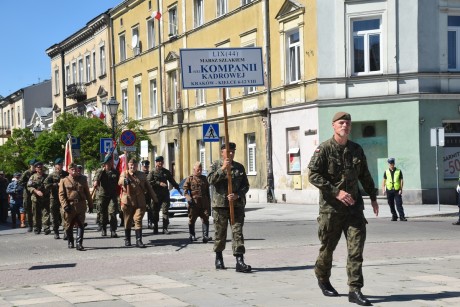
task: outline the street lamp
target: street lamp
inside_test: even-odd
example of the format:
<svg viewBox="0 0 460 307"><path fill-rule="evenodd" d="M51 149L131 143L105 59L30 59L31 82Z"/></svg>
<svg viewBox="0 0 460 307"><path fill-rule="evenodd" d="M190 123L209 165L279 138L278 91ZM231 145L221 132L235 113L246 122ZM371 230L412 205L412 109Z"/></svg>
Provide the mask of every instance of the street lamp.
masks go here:
<svg viewBox="0 0 460 307"><path fill-rule="evenodd" d="M107 107L111 116L112 122L112 139L115 140L116 121L117 117L117 111L119 106L119 102L112 96L107 104Z"/></svg>

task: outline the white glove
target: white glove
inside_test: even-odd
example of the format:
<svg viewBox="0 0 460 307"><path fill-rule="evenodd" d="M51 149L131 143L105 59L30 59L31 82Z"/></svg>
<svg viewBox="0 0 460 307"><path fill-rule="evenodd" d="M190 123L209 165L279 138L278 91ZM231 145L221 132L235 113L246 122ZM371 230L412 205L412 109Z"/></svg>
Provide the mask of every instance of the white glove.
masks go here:
<svg viewBox="0 0 460 307"><path fill-rule="evenodd" d="M460 184L458 184L456 188L457 193L460 193Z"/></svg>

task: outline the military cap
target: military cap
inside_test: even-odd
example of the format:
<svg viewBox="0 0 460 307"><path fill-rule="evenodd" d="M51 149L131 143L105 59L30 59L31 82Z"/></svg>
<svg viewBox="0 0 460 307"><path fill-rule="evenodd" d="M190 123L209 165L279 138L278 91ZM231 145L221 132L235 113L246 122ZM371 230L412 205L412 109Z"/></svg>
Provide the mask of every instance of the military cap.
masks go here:
<svg viewBox="0 0 460 307"><path fill-rule="evenodd" d="M20 177L22 175L21 172L17 172L12 175L15 177Z"/></svg>
<svg viewBox="0 0 460 307"><path fill-rule="evenodd" d="M130 158L128 162L129 163L131 163L136 164L138 162L136 158Z"/></svg>
<svg viewBox="0 0 460 307"><path fill-rule="evenodd" d="M54 164L60 164L64 162L63 158L57 158L54 162Z"/></svg>
<svg viewBox="0 0 460 307"><path fill-rule="evenodd" d="M157 156L155 159L156 162L163 162L164 160L163 156Z"/></svg>
<svg viewBox="0 0 460 307"><path fill-rule="evenodd" d="M36 167L43 166L43 163L39 161L38 161L34 163L35 168Z"/></svg>
<svg viewBox="0 0 460 307"><path fill-rule="evenodd" d="M68 169L76 169L77 168L77 164L72 162L72 164L71 162L68 166Z"/></svg>
<svg viewBox="0 0 460 307"><path fill-rule="evenodd" d="M229 149L232 150L236 150L236 144L232 142L229 142ZM226 145L225 143L221 145L221 150L226 149Z"/></svg>
<svg viewBox="0 0 460 307"><path fill-rule="evenodd" d="M143 160L142 162L141 160L141 165L145 166L149 166L150 164L151 163L147 160Z"/></svg>
<svg viewBox="0 0 460 307"><path fill-rule="evenodd" d="M82 168L83 170L83 166L81 165L77 165L77 168L81 170Z"/></svg>
<svg viewBox="0 0 460 307"><path fill-rule="evenodd" d="M34 165L37 161L35 158L30 160L29 161L29 165Z"/></svg>
<svg viewBox="0 0 460 307"><path fill-rule="evenodd" d="M341 119L346 120L351 120L351 115L349 113L343 112L338 112L333 116L332 121L333 122L334 122Z"/></svg>
<svg viewBox="0 0 460 307"><path fill-rule="evenodd" d="M112 159L112 155L110 154L108 155L106 155L103 161L103 164L105 164L111 161Z"/></svg>
<svg viewBox="0 0 460 307"><path fill-rule="evenodd" d="M395 158L388 158L388 160L387 160L389 164L394 164L395 162Z"/></svg>

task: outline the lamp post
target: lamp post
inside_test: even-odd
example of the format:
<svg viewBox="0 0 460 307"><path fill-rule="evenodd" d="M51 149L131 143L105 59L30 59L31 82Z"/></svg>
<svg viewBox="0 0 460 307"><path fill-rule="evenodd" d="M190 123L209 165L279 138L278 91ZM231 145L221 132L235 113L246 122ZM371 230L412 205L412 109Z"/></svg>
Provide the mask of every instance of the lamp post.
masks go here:
<svg viewBox="0 0 460 307"><path fill-rule="evenodd" d="M114 142L115 140L116 121L117 119L117 111L119 106L119 102L112 96L107 104L108 109L111 116L112 122L112 138Z"/></svg>

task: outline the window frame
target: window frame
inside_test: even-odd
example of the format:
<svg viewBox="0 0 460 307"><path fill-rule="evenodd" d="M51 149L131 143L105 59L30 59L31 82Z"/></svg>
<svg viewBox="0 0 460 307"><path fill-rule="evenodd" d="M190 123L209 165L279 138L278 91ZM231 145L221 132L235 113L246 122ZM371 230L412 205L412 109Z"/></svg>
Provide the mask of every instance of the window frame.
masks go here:
<svg viewBox="0 0 460 307"><path fill-rule="evenodd" d="M178 34L178 26L177 22L178 22L177 10L177 6L175 5L168 9L169 23L168 22L169 34L167 35L172 36L177 36Z"/></svg>
<svg viewBox="0 0 460 307"><path fill-rule="evenodd" d="M149 82L149 89L150 95L149 104L150 112L150 116L154 116L158 115L158 89L156 79L151 79ZM151 86L155 85L154 86L154 87Z"/></svg>
<svg viewBox="0 0 460 307"><path fill-rule="evenodd" d="M79 57L77 61L78 63L78 82L79 84L83 84L84 82L84 71L83 58Z"/></svg>
<svg viewBox="0 0 460 307"><path fill-rule="evenodd" d="M142 90L140 82L139 84L135 84L134 88L135 102L135 111L136 119L142 119Z"/></svg>
<svg viewBox="0 0 460 307"><path fill-rule="evenodd" d="M202 164L202 169L205 170L206 170L206 142L205 142L202 140L197 140L198 157L198 161Z"/></svg>
<svg viewBox="0 0 460 307"><path fill-rule="evenodd" d="M292 175L297 175L301 173L302 165L300 149L300 127L292 127L286 128L286 158L287 174ZM293 169L294 164L297 166ZM293 135L295 131L297 135ZM298 162L298 167L297 165Z"/></svg>
<svg viewBox="0 0 460 307"><path fill-rule="evenodd" d="M106 58L105 49L105 45L101 45L100 47L99 45L100 63L100 77L106 75Z"/></svg>
<svg viewBox="0 0 460 307"><path fill-rule="evenodd" d="M131 37L133 38L136 34L137 38L137 42L136 47L134 47L132 46L133 55L134 57L140 55L141 51L140 46L139 27L138 26L134 26L136 27L133 27L131 33L132 33Z"/></svg>
<svg viewBox="0 0 460 307"><path fill-rule="evenodd" d="M85 63L86 81L88 83L92 80L91 77L91 56L90 54L86 54L85 57Z"/></svg>
<svg viewBox="0 0 460 307"><path fill-rule="evenodd" d="M354 76L370 75L379 74L383 73L383 65L382 61L383 57L383 15L370 15L366 16L354 17L350 18L350 45L349 54L351 69L351 75ZM378 35L379 41L379 70L370 70L370 44L369 37ZM355 38L363 36L364 52L363 50L364 58L364 71L355 72L355 64L356 58L354 50L355 48ZM354 31L354 22L361 21L374 20L379 19L379 28L377 29L368 30Z"/></svg>
<svg viewBox="0 0 460 307"><path fill-rule="evenodd" d="M122 103L123 117L123 122L127 121L128 120L129 112L129 99L128 92L127 88L123 88L122 90L121 88Z"/></svg>
<svg viewBox="0 0 460 307"><path fill-rule="evenodd" d="M119 35L119 52L120 62L125 61L127 58L126 41L126 37L125 33L123 33Z"/></svg>
<svg viewBox="0 0 460 307"><path fill-rule="evenodd" d="M301 42L300 29L296 28L286 32L286 79L288 84L298 83L302 79L301 62L302 64L301 57L302 54L301 49ZM297 33L299 39L295 42L291 42L291 37ZM294 72L293 71L293 65L295 65ZM294 56L293 57L291 51L293 51Z"/></svg>
<svg viewBox="0 0 460 307"><path fill-rule="evenodd" d="M147 20L147 29L148 49L151 49L155 47L156 45L156 41L155 43L156 38L155 31L155 22L154 24L155 19L153 18L149 18L151 19Z"/></svg>
<svg viewBox="0 0 460 307"><path fill-rule="evenodd" d="M257 163L256 165L257 159L256 150L257 146L256 137L255 133L247 133L249 134L245 134L246 152L246 163L247 175L257 175ZM254 142L252 144L252 138ZM252 158L251 160L251 156L252 154Z"/></svg>
<svg viewBox="0 0 460 307"><path fill-rule="evenodd" d="M202 26L204 23L204 0L194 0L193 4L194 6L194 16L193 20L194 24L194 28L196 28Z"/></svg>
<svg viewBox="0 0 460 307"><path fill-rule="evenodd" d="M216 16L219 17L224 15L228 13L228 0L216 0Z"/></svg>
<svg viewBox="0 0 460 307"><path fill-rule="evenodd" d="M59 68L56 68L54 71L54 88L55 92L54 93L55 95L59 95L60 94L59 73Z"/></svg>

